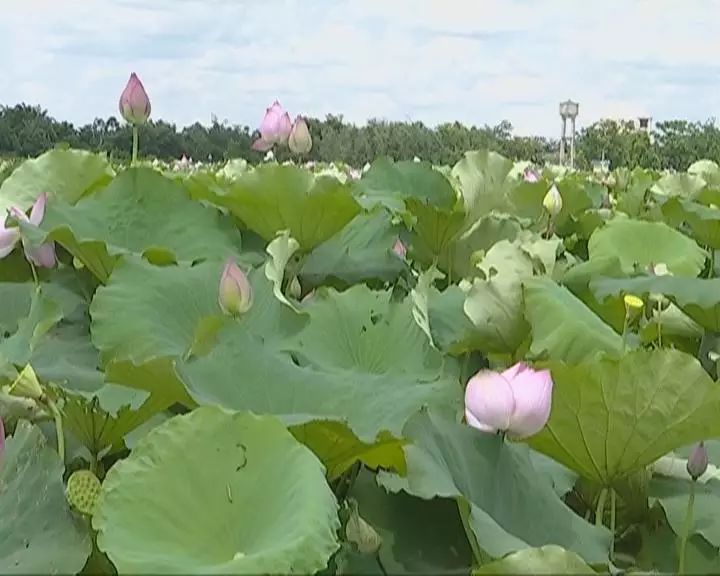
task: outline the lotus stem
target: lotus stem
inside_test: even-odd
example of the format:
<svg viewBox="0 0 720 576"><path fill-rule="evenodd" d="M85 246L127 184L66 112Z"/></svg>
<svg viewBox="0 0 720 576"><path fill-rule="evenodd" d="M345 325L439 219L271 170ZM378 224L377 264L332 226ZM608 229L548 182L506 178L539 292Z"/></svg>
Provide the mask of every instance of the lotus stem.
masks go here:
<svg viewBox="0 0 720 576"><path fill-rule="evenodd" d="M614 549L615 543L616 519L616 491L612 488L610 488L610 522L611 540L610 555L610 559L613 560L615 551Z"/></svg>
<svg viewBox="0 0 720 576"><path fill-rule="evenodd" d="M62 418L60 411L54 401L46 396L45 402L53 415L57 437L58 453L61 461L65 464L65 445Z"/></svg>
<svg viewBox="0 0 720 576"><path fill-rule="evenodd" d="M681 576L685 573L685 561L687 541L688 540L693 521L693 512L695 496L695 481L692 481L690 485L690 489L683 533L680 545L678 568L678 574Z"/></svg>
<svg viewBox="0 0 720 576"><path fill-rule="evenodd" d="M136 165L138 155L139 139L138 129L137 125L133 124L132 129L132 152L131 165Z"/></svg>
<svg viewBox="0 0 720 576"><path fill-rule="evenodd" d="M599 495L596 509L595 518L595 526L602 526L606 500L607 498L607 489L603 487Z"/></svg>

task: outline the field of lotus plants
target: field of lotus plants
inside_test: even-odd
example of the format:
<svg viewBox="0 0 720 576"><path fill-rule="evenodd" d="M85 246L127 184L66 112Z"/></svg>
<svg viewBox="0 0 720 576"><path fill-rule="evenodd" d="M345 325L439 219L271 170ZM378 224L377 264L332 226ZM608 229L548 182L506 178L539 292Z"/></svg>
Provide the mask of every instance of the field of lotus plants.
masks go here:
<svg viewBox="0 0 720 576"><path fill-rule="evenodd" d="M135 76L119 101L123 117L135 127L132 164L113 167L102 154L59 148L20 163L0 184L0 299L0 573L7 574L517 574L720 573L720 383L720 166L701 160L682 173L652 173L640 170L591 174L513 162L489 150L468 151L454 167L380 158L365 168L302 163L313 141L301 117L292 122L278 102L269 107L258 131L256 149L288 146L299 160L278 165L271 155L257 167L239 159L223 165L160 164L142 160L142 125L151 111L148 97Z"/></svg>

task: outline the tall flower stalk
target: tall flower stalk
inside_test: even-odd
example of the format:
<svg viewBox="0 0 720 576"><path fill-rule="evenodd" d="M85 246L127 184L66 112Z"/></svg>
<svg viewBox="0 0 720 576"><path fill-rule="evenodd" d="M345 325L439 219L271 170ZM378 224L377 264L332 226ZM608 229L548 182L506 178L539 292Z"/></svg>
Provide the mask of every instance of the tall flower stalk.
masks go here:
<svg viewBox="0 0 720 576"><path fill-rule="evenodd" d="M136 164L138 156L139 140L138 127L147 122L151 112L151 104L148 96L142 83L136 74L132 73L128 82L120 97L119 104L119 109L122 116L132 127L132 157L131 161L132 165Z"/></svg>

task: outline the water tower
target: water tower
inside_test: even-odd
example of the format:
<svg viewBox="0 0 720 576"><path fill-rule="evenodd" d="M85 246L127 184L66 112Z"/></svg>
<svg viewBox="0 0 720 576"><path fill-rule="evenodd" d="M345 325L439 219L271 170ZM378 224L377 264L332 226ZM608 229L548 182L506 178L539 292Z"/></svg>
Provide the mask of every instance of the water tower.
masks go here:
<svg viewBox="0 0 720 576"><path fill-rule="evenodd" d="M560 164L564 165L565 161L567 134L567 121L570 120L571 129L570 140L570 167L574 168L575 150L576 118L579 111L579 103L568 100L560 103L559 110L562 121L562 126L560 144Z"/></svg>

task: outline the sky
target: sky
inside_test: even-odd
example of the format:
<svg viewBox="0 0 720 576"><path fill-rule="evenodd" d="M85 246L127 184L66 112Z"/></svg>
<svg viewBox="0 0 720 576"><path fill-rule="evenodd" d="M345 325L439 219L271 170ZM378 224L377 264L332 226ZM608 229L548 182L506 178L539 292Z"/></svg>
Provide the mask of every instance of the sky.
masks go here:
<svg viewBox="0 0 720 576"><path fill-rule="evenodd" d="M257 127L267 106L277 99L291 113L323 118L327 114L342 114L346 120L362 125L370 118L423 122L431 126L454 121L482 126L510 120L517 135L560 136L559 102L568 98L580 102L578 128L602 119L651 116L654 121L680 118L703 121L720 115L720 0L329 0L4 0L0 22L0 105L39 104L55 118L81 124L118 114L118 99L131 72L139 74L152 101L152 117L184 125L210 122L214 114L220 121Z"/></svg>

